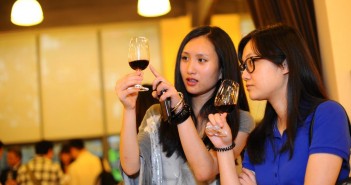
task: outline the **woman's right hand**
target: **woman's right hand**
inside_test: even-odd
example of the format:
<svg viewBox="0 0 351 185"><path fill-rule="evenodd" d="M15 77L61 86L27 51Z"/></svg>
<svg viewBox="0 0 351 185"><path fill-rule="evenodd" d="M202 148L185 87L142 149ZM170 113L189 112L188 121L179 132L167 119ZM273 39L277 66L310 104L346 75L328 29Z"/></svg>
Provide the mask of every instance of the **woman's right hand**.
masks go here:
<svg viewBox="0 0 351 185"><path fill-rule="evenodd" d="M133 73L127 74L127 75L117 81L115 87L115 92L123 105L125 109L135 109L136 105L136 101L138 94L139 90L134 88L130 88L128 87L132 87L136 84L141 84L143 79L143 72L141 71L136 71Z"/></svg>

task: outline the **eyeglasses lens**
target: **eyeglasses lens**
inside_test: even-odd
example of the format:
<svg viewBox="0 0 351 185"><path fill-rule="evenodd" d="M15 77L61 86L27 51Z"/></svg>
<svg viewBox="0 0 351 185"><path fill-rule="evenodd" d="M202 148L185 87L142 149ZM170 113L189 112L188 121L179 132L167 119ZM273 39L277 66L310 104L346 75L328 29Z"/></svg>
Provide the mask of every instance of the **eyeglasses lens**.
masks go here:
<svg viewBox="0 0 351 185"><path fill-rule="evenodd" d="M251 72L249 73L253 72L254 68L254 62L252 58L248 58L246 62L246 65L248 72Z"/></svg>

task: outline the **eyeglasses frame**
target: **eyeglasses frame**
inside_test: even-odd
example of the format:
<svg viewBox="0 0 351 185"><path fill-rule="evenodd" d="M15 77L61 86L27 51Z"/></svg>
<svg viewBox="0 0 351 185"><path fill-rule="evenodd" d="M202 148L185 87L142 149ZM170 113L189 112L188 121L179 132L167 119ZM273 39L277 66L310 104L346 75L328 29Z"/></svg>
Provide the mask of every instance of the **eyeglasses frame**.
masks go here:
<svg viewBox="0 0 351 185"><path fill-rule="evenodd" d="M245 61L241 63L240 67L240 71L243 72L244 72L245 69L248 73L253 73L255 70L255 61L257 60L264 59L263 57L259 56L250 56L252 57L247 57L249 58L245 59ZM247 61L250 59L252 61L253 67L252 71L249 71L247 67Z"/></svg>

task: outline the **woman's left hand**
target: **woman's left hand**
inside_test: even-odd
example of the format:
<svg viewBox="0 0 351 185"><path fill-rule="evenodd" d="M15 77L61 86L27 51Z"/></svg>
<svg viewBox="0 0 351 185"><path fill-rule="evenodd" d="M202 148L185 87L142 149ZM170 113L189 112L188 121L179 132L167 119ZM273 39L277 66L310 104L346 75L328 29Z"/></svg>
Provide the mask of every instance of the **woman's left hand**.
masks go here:
<svg viewBox="0 0 351 185"><path fill-rule="evenodd" d="M225 132L226 134L225 136L221 136L213 135L207 132L206 133L206 134L209 138L213 144L216 148L223 148L231 145L233 141L231 130L226 120L227 113L216 113L214 114L209 114L208 117L209 121L206 126L210 126L219 127L217 128L222 129L222 132Z"/></svg>

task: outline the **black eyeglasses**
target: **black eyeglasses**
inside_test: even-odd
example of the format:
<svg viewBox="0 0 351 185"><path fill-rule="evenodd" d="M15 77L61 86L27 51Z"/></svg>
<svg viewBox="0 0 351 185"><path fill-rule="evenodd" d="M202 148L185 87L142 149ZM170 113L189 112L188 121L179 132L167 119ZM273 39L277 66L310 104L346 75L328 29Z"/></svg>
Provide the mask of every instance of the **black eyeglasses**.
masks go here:
<svg viewBox="0 0 351 185"><path fill-rule="evenodd" d="M263 57L257 56L253 56L248 58L242 63L241 63L240 67L241 72L244 72L245 69L248 71L246 72L253 73L255 69L255 61L262 59L263 59Z"/></svg>

